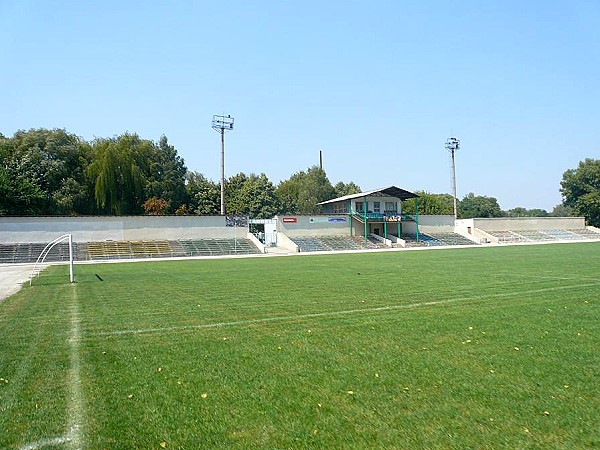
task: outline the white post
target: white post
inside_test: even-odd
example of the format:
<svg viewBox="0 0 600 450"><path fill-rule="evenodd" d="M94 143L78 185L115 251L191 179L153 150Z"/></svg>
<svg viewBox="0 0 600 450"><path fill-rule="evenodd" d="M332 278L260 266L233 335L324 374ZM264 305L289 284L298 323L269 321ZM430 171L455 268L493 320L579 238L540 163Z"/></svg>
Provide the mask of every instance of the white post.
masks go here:
<svg viewBox="0 0 600 450"><path fill-rule="evenodd" d="M72 234L68 234L69 250L69 264L70 282L73 283L74 281L74 268L73 253Z"/></svg>

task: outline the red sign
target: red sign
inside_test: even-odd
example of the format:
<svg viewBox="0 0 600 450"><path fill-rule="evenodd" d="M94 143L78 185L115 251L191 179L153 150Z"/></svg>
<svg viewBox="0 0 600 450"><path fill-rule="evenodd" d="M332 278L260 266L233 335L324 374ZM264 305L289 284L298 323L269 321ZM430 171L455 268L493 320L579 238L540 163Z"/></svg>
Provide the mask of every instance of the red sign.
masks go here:
<svg viewBox="0 0 600 450"><path fill-rule="evenodd" d="M282 219L283 223L297 223L297 218L295 217L285 217Z"/></svg>

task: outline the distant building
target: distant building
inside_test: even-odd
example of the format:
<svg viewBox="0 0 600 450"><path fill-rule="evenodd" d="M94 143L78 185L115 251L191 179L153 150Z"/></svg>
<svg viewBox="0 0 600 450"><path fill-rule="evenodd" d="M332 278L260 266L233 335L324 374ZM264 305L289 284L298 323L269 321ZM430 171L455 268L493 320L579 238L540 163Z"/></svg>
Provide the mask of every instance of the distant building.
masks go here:
<svg viewBox="0 0 600 450"><path fill-rule="evenodd" d="M383 188L344 196L319 203L324 209L324 214L348 214L350 218L350 235L358 235L364 233L365 240L369 234L373 234L387 238L389 234L400 238L404 230L402 226L410 224L411 231L415 230L418 238L418 195L395 186L391 186ZM402 201L416 198L417 212L414 216L403 214L402 209Z"/></svg>

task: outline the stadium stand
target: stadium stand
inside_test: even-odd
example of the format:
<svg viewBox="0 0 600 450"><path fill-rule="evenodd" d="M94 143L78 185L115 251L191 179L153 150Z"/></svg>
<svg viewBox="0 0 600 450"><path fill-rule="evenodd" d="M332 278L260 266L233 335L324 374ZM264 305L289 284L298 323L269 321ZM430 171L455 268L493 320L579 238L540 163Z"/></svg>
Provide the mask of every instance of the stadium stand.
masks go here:
<svg viewBox="0 0 600 450"><path fill-rule="evenodd" d="M536 230L502 231L487 231L487 233L497 238L500 243L544 242L565 240L572 241L579 241L589 239L600 239L600 234L591 230L585 229L570 230L560 229L552 230Z"/></svg>
<svg viewBox="0 0 600 450"><path fill-rule="evenodd" d="M600 233L587 229L581 229L577 230L569 230L576 234L585 239L600 239Z"/></svg>
<svg viewBox="0 0 600 450"><path fill-rule="evenodd" d="M323 244L327 245L330 249L343 251L346 250L359 250L365 248L359 244L349 237L343 236L323 236L319 238ZM364 243L364 237L363 239L363 245Z"/></svg>
<svg viewBox="0 0 600 450"><path fill-rule="evenodd" d="M89 259L94 260L129 259L138 258L160 258L176 256L175 252L168 241L104 241L100 242L90 242L88 245L88 251Z"/></svg>
<svg viewBox="0 0 600 450"><path fill-rule="evenodd" d="M164 240L144 241L104 241L84 243L74 243L74 260L79 261L94 260L98 261L145 258L159 258L197 256L210 256L240 254L256 254L260 252L251 241L245 239L213 239L168 241ZM32 243L30 244L0 244L0 263L28 263L35 262L46 245L45 243ZM68 243L60 243L53 248L46 257L45 262L61 262L69 260Z"/></svg>
<svg viewBox="0 0 600 450"><path fill-rule="evenodd" d="M494 237L498 238L498 243L512 243L525 242L526 238L515 232L511 231L487 231L488 234Z"/></svg>
<svg viewBox="0 0 600 450"><path fill-rule="evenodd" d="M20 243L18 244L0 244L0 263L28 263L35 262L47 244L45 243ZM51 249L44 261L51 262L58 262L69 261L69 249L67 243L59 243ZM87 259L87 243L74 243L73 251L75 260L83 260Z"/></svg>
<svg viewBox="0 0 600 450"><path fill-rule="evenodd" d="M459 234L450 232L440 233L430 233L432 232L426 234L432 238L439 242L443 245L477 245L476 243L463 236Z"/></svg>
<svg viewBox="0 0 600 450"><path fill-rule="evenodd" d="M183 240L175 241L180 247L182 253L186 256L213 256L222 255L245 254L257 254L259 252L255 245L248 239L244 238L242 239L210 239L188 240Z"/></svg>
<svg viewBox="0 0 600 450"><path fill-rule="evenodd" d="M367 241L361 236L304 236L302 237L295 237L289 238L298 246L299 252L332 251L342 251L371 249L384 248L389 248L385 244L368 235Z"/></svg>
<svg viewBox="0 0 600 450"><path fill-rule="evenodd" d="M320 239L315 237L295 237L290 239L297 245L300 252L328 251L332 249L322 243Z"/></svg>
<svg viewBox="0 0 600 450"><path fill-rule="evenodd" d="M402 235L402 239L404 239L406 243L406 247L426 247L441 246L445 245L444 243L425 233L420 233L418 242L416 235L406 234Z"/></svg>
<svg viewBox="0 0 600 450"><path fill-rule="evenodd" d="M364 236L353 236L352 240L363 249L382 249L389 248L387 245L371 236L367 236L367 242L365 242Z"/></svg>

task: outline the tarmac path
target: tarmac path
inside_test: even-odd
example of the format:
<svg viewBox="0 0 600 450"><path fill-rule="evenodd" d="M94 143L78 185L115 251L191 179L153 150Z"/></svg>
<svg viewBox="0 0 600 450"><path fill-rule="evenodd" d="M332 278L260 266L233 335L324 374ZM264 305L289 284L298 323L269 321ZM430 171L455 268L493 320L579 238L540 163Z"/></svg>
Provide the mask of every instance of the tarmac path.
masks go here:
<svg viewBox="0 0 600 450"><path fill-rule="evenodd" d="M0 264L0 301L13 294L19 291L23 283L29 280L30 275L33 268L33 264Z"/></svg>

